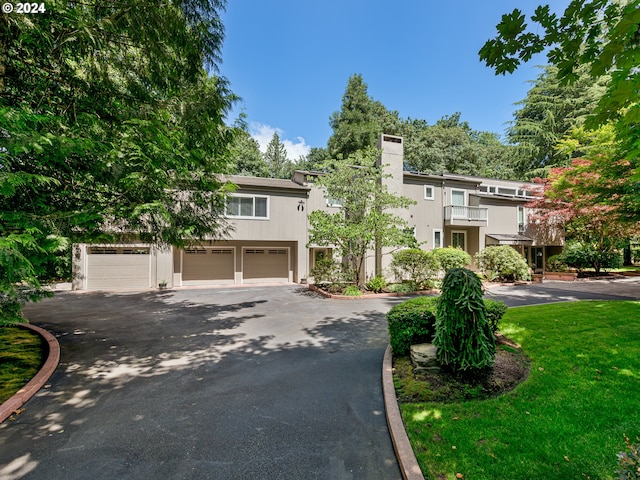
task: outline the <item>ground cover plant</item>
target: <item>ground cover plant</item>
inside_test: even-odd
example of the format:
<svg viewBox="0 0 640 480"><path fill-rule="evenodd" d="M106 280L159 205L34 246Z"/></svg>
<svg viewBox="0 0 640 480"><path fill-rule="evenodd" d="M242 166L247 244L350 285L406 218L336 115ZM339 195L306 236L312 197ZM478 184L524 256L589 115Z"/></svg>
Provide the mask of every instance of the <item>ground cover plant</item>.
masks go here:
<svg viewBox="0 0 640 480"><path fill-rule="evenodd" d="M29 381L36 374L43 362L45 346L41 337L33 331L15 326L0 327L0 403L6 401Z"/></svg>
<svg viewBox="0 0 640 480"><path fill-rule="evenodd" d="M482 401L401 403L401 409L408 434L425 477L433 479L514 479L518 478L555 479L565 478L604 479L616 478L620 453L627 450L625 435L634 440L640 436L640 419L637 400L640 392L640 302L623 301L615 302L588 301L508 309L501 323L501 332L520 345L531 361L529 377L515 389L498 397Z"/></svg>

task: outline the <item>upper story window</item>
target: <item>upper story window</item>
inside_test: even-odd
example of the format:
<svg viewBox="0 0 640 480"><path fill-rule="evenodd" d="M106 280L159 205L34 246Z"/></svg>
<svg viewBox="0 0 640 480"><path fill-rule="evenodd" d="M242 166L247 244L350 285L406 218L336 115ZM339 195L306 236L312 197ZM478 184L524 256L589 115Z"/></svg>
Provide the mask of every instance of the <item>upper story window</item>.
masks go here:
<svg viewBox="0 0 640 480"><path fill-rule="evenodd" d="M226 215L230 217L241 218L251 218L268 219L268 197L266 196L236 194L229 197L227 201Z"/></svg>
<svg viewBox="0 0 640 480"><path fill-rule="evenodd" d="M341 199L337 198L328 197L326 198L327 206L332 207L341 207L343 206L343 202Z"/></svg>
<svg viewBox="0 0 640 480"><path fill-rule="evenodd" d="M516 188L500 186L490 185L479 185L479 191L483 193L496 194L504 196L529 197L534 197L535 195L532 191L521 188Z"/></svg>
<svg viewBox="0 0 640 480"><path fill-rule="evenodd" d="M426 185L424 187L424 199L429 200L434 200L435 196L434 186Z"/></svg>
<svg viewBox="0 0 640 480"><path fill-rule="evenodd" d="M526 228L526 224L525 209L523 206L519 206L517 216L518 214L518 230L519 234L524 232Z"/></svg>

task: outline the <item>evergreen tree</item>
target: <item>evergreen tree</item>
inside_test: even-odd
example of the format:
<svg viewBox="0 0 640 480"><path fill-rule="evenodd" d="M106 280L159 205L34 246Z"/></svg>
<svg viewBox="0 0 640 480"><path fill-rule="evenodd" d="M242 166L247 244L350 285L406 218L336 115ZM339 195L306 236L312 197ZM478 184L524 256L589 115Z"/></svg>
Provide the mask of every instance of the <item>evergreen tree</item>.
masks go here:
<svg viewBox="0 0 640 480"><path fill-rule="evenodd" d="M591 113L604 93L607 79L603 77L595 82L586 72L585 67L579 70L580 74L572 84L563 84L557 77L558 69L553 66L547 66L536 80L532 81L532 87L528 92L526 98L516 104L520 107L514 114L514 120L508 131L509 142L519 147L519 156L517 172L522 179L543 175L548 167L567 166L570 162L570 157L563 152L556 149L557 142L572 128L581 125Z"/></svg>
<svg viewBox="0 0 640 480"><path fill-rule="evenodd" d="M229 150L229 163L228 172L232 174L248 176L263 177L271 177L272 171L260 151L258 142L250 136L248 132L243 130L239 132Z"/></svg>
<svg viewBox="0 0 640 480"><path fill-rule="evenodd" d="M270 176L274 178L286 179L291 177L294 167L293 163L287 158L287 152L285 146L280 140L279 134L275 131L264 155L264 159L271 173Z"/></svg>
<svg viewBox="0 0 640 480"><path fill-rule="evenodd" d="M379 102L372 99L368 94L368 88L361 75L355 74L349 78L346 90L342 98L341 110L332 114L329 125L333 128L333 133L328 142L328 148L330 158L340 158L345 159L359 151L363 151L375 147L379 138L382 133L392 134L397 133L399 124L397 112L390 112Z"/></svg>

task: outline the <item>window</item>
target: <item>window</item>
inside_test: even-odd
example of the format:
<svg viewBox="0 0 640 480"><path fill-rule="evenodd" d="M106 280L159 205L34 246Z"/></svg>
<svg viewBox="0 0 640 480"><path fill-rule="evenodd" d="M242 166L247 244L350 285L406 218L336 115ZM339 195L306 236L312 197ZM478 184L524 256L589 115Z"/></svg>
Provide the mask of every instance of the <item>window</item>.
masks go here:
<svg viewBox="0 0 640 480"><path fill-rule="evenodd" d="M433 230L433 248L441 248L443 247L442 236L442 230Z"/></svg>
<svg viewBox="0 0 640 480"><path fill-rule="evenodd" d="M268 218L268 197L264 196L240 195L235 195L228 198L226 213L228 217L251 218Z"/></svg>
<svg viewBox="0 0 640 480"><path fill-rule="evenodd" d="M343 204L342 200L337 198L328 197L326 198L327 204L327 206L332 207L341 207L344 205Z"/></svg>
<svg viewBox="0 0 640 480"><path fill-rule="evenodd" d="M518 230L519 234L524 232L526 227L525 216L525 209L523 206L519 206L517 216L518 214Z"/></svg>
<svg viewBox="0 0 640 480"><path fill-rule="evenodd" d="M429 200L434 200L434 188L433 186L425 185L424 188L424 199Z"/></svg>
<svg viewBox="0 0 640 480"><path fill-rule="evenodd" d="M456 190L452 189L451 192L451 204L454 206L465 206L466 204L466 192L463 190Z"/></svg>
<svg viewBox="0 0 640 480"><path fill-rule="evenodd" d="M462 231L454 231L452 232L451 243L452 247L457 248L459 248L466 251L466 232Z"/></svg>

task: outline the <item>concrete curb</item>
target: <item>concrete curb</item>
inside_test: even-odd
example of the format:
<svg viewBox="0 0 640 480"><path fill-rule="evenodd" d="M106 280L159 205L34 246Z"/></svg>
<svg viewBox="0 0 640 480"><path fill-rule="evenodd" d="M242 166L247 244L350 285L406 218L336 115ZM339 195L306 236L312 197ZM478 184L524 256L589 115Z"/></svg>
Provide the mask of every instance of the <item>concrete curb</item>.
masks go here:
<svg viewBox="0 0 640 480"><path fill-rule="evenodd" d="M393 381L391 348L389 345L385 352L382 371L383 394L385 406L388 427L403 477L406 480L424 480L424 477L419 466L407 436L398 404Z"/></svg>
<svg viewBox="0 0 640 480"><path fill-rule="evenodd" d="M37 392L49 379L57 367L60 359L60 347L56 338L49 332L39 327L28 324L18 324L19 327L30 329L42 336L48 345L48 355L43 365L37 374L21 389L9 399L0 405L0 424L13 414Z"/></svg>

